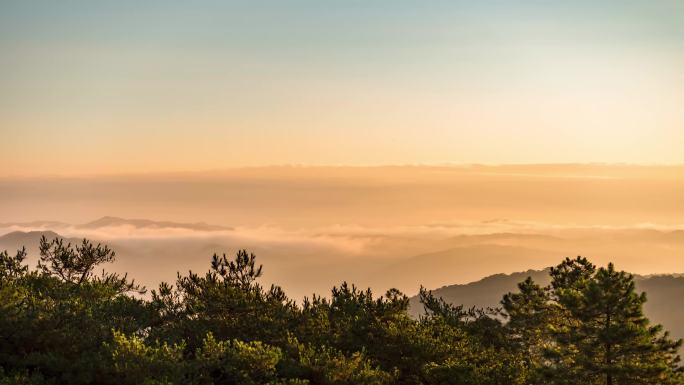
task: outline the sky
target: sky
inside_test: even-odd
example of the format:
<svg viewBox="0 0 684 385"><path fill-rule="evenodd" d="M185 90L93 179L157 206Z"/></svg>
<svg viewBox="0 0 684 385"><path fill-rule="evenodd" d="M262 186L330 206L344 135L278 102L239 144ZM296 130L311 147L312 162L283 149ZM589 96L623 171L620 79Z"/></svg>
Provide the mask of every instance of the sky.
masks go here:
<svg viewBox="0 0 684 385"><path fill-rule="evenodd" d="M0 13L0 176L73 175L202 170L285 164L320 165L584 163L684 164L684 4L681 0L597 1L406 1L402 0L288 1L25 1L1 0Z"/></svg>

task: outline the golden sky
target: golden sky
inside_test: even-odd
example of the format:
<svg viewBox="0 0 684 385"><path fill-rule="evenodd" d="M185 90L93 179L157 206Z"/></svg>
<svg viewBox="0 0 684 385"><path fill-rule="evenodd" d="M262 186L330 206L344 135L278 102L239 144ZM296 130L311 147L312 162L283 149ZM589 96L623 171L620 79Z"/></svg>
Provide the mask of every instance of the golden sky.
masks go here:
<svg viewBox="0 0 684 385"><path fill-rule="evenodd" d="M606 162L649 163L684 163L684 4L678 1L553 1L429 2L397 1L194 2L190 4L161 2L45 2L4 1L0 7L0 48L4 52L0 69L0 175L92 174L214 169L279 164L317 165Z"/></svg>

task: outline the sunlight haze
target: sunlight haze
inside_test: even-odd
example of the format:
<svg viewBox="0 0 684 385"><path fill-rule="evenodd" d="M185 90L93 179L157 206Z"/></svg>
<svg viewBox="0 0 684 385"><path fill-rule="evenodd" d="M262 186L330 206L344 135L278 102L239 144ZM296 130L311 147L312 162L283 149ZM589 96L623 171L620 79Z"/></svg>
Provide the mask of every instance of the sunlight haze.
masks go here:
<svg viewBox="0 0 684 385"><path fill-rule="evenodd" d="M0 12L0 47L4 52L0 74L0 175L18 176L213 170L233 167L293 164L322 165L581 163L588 162L670 164L684 163L684 4L676 0L632 1L552 1L320 2L316 1L176 2L5 1Z"/></svg>

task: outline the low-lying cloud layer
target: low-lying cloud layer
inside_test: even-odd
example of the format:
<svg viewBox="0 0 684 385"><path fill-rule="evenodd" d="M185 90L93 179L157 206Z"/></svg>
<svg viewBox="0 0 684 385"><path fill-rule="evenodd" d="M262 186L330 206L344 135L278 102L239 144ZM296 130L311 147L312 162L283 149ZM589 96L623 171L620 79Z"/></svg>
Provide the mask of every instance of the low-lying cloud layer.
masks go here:
<svg viewBox="0 0 684 385"><path fill-rule="evenodd" d="M684 166L576 165L542 165L411 167L283 167L249 168L201 173L154 174L88 177L0 178L0 234L15 231L51 231L73 239L85 237L110 244L120 256L114 268L129 272L153 287L160 280L174 280L176 271L205 270L213 252L231 254L242 247L255 252L265 267L264 281L281 284L297 297L314 292L325 293L333 285L346 280L383 290L394 286L413 294L421 284L432 287L475 280L489 274L547 267L567 256L586 255L601 263L616 262L620 268L642 274L684 271ZM11 248L17 245L4 242L0 247Z"/></svg>
<svg viewBox="0 0 684 385"><path fill-rule="evenodd" d="M21 232L0 239L0 249L19 247L22 241L35 255L37 240L43 231L52 231L75 242L84 237L111 245L120 257L113 268L118 271L131 273L152 288L163 280L173 280L176 271L205 271L212 253L232 253L243 248L255 252L266 269L265 283L279 283L297 298L316 292L325 293L334 285L347 280L382 291L395 286L413 295L420 285L434 287L476 280L487 275L502 272L506 273L550 266L567 256L584 255L601 264L616 262L620 268L642 274L684 272L684 227L673 225L639 224L632 226L597 225L587 226L550 224L501 220L468 223L464 222L438 223L419 226L369 227L354 225L335 225L304 229L287 229L271 226L222 228L217 226L109 218L83 224L29 223L0 225L0 233Z"/></svg>

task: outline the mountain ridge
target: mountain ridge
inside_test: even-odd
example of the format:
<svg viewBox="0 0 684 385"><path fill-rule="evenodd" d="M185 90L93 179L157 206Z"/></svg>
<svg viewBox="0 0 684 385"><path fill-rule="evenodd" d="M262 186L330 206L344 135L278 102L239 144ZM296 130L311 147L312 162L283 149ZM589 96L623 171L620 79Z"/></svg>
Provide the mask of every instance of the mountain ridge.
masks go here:
<svg viewBox="0 0 684 385"><path fill-rule="evenodd" d="M112 216L104 216L99 219L75 226L78 229L95 229L114 226L123 226L128 225L137 228L151 228L155 229L168 228L175 228L202 231L221 231L234 230L231 227L208 224L204 222L185 223L181 222L165 221L159 221L146 219L128 218L124 218Z"/></svg>
<svg viewBox="0 0 684 385"><path fill-rule="evenodd" d="M0 223L0 228L8 228L6 229L19 228L24 229L24 231L48 231L54 229L65 229L70 228L78 230L95 230L108 227L131 226L137 229L162 229L169 228L199 231L232 231L234 228L226 226L210 224L203 222L181 222L167 221L133 218L125 218L114 216L104 216L88 222L77 224L71 224L59 221L39 220L28 222L10 222Z"/></svg>
<svg viewBox="0 0 684 385"><path fill-rule="evenodd" d="M548 285L551 279L548 273L550 268L539 270L530 270L506 274L494 274L469 283L448 285L432 290L433 295L443 298L447 302L456 305L462 305L466 308L495 308L500 307L500 302L504 294L517 291L517 284L530 277L538 284L542 286ZM641 275L633 274L637 290L645 292L647 296L647 301L644 306L645 312L652 322L663 325L675 338L684 338L684 299L681 295L684 291L684 274L678 273L665 274ZM409 298L410 304L409 313L414 317L419 317L424 311L417 295Z"/></svg>

